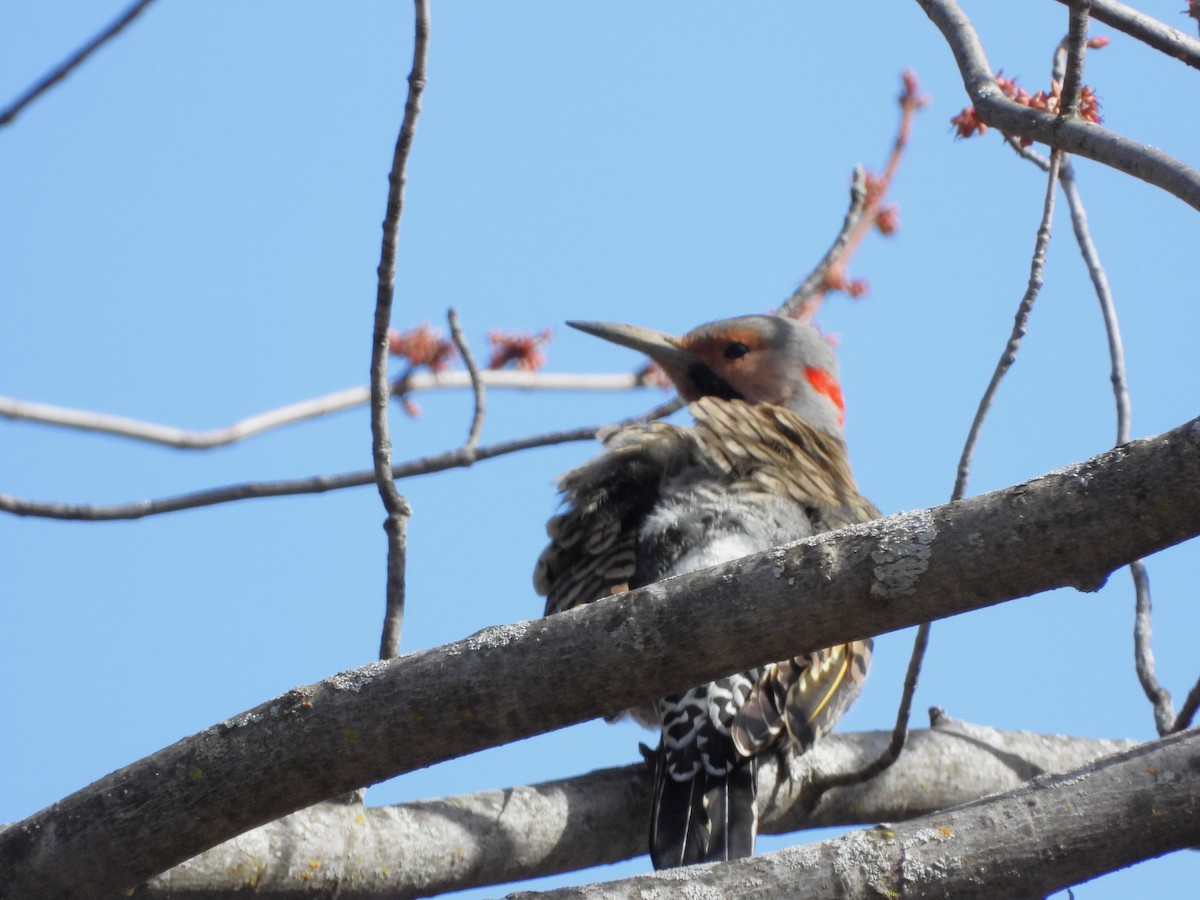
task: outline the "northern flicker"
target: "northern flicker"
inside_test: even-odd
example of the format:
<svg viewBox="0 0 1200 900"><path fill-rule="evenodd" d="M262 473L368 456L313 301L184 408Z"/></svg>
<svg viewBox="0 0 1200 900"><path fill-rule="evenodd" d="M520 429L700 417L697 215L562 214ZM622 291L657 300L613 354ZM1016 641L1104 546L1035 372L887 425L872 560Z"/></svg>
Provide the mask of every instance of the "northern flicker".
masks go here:
<svg viewBox="0 0 1200 900"><path fill-rule="evenodd" d="M848 462L843 431L843 405L834 350L811 326L780 317L757 315L704 324L679 339L636 326L574 321L571 326L650 355L671 379L695 420L691 427L657 423L624 427L604 436L605 453L559 479L565 508L547 524L550 543L538 561L534 577L536 590L547 597L547 616L623 591L881 515L857 490ZM755 756L790 739L803 751L832 727L858 693L870 662L871 640L861 640L756 668L653 701L629 713L645 726L660 729L649 845L655 869L752 855L757 828Z"/></svg>

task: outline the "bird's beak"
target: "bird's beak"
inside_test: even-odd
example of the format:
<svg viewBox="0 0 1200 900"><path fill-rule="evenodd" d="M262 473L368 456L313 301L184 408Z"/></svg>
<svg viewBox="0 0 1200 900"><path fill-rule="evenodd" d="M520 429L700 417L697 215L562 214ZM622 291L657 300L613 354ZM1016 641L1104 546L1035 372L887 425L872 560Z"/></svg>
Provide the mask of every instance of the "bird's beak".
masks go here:
<svg viewBox="0 0 1200 900"><path fill-rule="evenodd" d="M669 372L685 372L698 361L696 356L679 345L677 339L669 335L639 326L611 323L583 321L567 321L568 326L644 353Z"/></svg>

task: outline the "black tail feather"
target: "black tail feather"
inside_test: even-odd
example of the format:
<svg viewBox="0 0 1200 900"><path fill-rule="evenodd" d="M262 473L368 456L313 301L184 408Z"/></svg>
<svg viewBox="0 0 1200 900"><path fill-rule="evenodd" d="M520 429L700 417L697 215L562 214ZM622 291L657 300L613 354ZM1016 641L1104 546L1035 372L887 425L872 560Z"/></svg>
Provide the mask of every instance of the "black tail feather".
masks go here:
<svg viewBox="0 0 1200 900"><path fill-rule="evenodd" d="M729 860L753 856L757 829L756 776L756 759L752 758L745 763L735 768L725 776L723 814L724 821L722 842L725 847L724 859ZM714 824L714 836L717 829ZM711 817L715 821L716 815Z"/></svg>
<svg viewBox="0 0 1200 900"><path fill-rule="evenodd" d="M756 789L756 765L753 759L734 767L725 775L712 775L703 770L691 779L676 781L668 775L660 753L656 774L655 791L650 833L650 853L655 870L705 862L727 861L753 855L757 826Z"/></svg>

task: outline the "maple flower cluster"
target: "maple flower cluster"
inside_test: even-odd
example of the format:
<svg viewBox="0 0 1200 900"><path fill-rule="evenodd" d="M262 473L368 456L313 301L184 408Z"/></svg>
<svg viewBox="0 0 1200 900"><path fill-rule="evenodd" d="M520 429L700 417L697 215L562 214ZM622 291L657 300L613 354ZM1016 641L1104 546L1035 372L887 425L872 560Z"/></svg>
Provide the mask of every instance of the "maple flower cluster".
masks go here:
<svg viewBox="0 0 1200 900"><path fill-rule="evenodd" d="M506 332L495 330L489 332L488 339L493 348L488 365L488 369L499 370L512 362L517 369L524 371L538 371L546 362L545 355L541 348L552 338L552 329L546 328L536 335L530 332Z"/></svg>
<svg viewBox="0 0 1200 900"><path fill-rule="evenodd" d="M427 323L423 323L404 332L389 329L388 338L388 350L391 355L406 358L413 369L422 366L428 367L432 372L440 372L446 370L457 351L452 342Z"/></svg>
<svg viewBox="0 0 1200 900"><path fill-rule="evenodd" d="M1053 114L1058 114L1061 100L1062 84L1053 80L1049 92L1040 90L1031 95L1017 84L1016 79L1010 79L997 72L995 78L997 86L1007 98L1024 106ZM976 134L983 135L989 127L978 118L975 108L971 105L950 120L960 138L968 138ZM1096 124L1102 124L1099 99L1091 87L1084 84L1080 89L1077 107L1077 115L1084 120ZM1097 38L1088 42L1090 46L1103 47L1107 42L1107 38ZM1033 143L1032 139L1023 137L1018 140L1023 148Z"/></svg>

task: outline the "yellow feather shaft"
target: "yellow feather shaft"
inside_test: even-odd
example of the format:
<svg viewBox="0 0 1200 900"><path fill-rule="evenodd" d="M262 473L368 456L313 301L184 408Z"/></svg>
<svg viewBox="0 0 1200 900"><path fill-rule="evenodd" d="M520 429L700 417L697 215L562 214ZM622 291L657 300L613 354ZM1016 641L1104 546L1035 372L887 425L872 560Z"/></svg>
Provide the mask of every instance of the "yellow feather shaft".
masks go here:
<svg viewBox="0 0 1200 900"><path fill-rule="evenodd" d="M842 661L838 672L832 684L826 692L821 702L811 714L807 720L806 724L811 724L828 704L836 692L838 687L844 678L848 670L850 658L849 653L843 648L841 651Z"/></svg>

